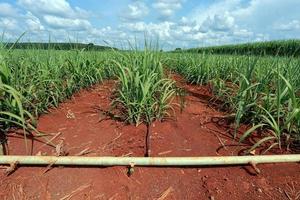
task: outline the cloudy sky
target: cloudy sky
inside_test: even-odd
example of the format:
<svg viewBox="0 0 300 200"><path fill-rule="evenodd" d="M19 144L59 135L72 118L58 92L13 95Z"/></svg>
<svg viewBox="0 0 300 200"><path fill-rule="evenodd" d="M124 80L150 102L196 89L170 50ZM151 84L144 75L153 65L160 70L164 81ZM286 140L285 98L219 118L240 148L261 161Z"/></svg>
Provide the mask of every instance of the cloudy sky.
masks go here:
<svg viewBox="0 0 300 200"><path fill-rule="evenodd" d="M67 41L75 41L87 43L91 42L97 44L110 44L118 47L132 40L142 41L144 37L155 39L159 39L161 46L165 49L171 49L177 47L183 48L225 44L278 39L300 38L300 0L143 0L18 0L0 0L0 31L5 33L5 40L13 41L26 31L23 41L41 41L46 42L50 40L58 42Z"/></svg>

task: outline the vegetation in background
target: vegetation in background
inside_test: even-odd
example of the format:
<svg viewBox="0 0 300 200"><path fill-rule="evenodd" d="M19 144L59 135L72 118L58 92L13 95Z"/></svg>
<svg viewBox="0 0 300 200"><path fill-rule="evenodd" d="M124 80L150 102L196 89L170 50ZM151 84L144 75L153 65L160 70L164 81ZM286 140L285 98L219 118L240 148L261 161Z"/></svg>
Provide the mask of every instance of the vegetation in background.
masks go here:
<svg viewBox="0 0 300 200"><path fill-rule="evenodd" d="M209 47L195 48L190 49L182 50L180 48L176 48L174 52L183 51L191 53L198 53L215 54L219 54L242 55L256 55L263 56L267 55L280 56L300 56L300 40L284 40L280 41L276 41L260 42L248 43L232 45L213 46Z"/></svg>
<svg viewBox="0 0 300 200"><path fill-rule="evenodd" d="M91 50L96 51L102 51L114 49L115 50L119 50L116 48L105 46L95 45L92 43L87 44L79 43L37 43L27 42L23 42L21 43L6 43L5 46L6 48L11 49L9 48L16 49L32 49L36 50L40 49L49 50L47 49L58 50L80 50L84 49L87 51Z"/></svg>

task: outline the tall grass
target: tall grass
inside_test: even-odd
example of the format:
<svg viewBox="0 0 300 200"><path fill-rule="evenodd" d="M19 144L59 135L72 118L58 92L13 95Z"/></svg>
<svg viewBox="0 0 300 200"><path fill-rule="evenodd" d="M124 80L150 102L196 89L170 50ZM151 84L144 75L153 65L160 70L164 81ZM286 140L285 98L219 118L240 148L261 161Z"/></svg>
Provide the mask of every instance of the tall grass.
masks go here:
<svg viewBox="0 0 300 200"><path fill-rule="evenodd" d="M43 50L15 50L7 57L5 64L12 71L9 84L23 95L26 101L23 101L24 107L34 114L34 116L38 116L39 113L46 112L49 107L56 107L59 103L68 98L75 92L99 82L111 75L110 69L111 69L106 59L110 57L110 54L106 52L101 53L80 51L79 50L67 51Z"/></svg>
<svg viewBox="0 0 300 200"><path fill-rule="evenodd" d="M34 130L35 130L34 125L34 120L31 114L26 110L23 107L22 101L23 99L20 93L11 86L11 70L7 66L5 60L8 52L5 52L0 55L0 134L1 142L0 140L1 150L0 154L6 154L8 150L7 151L6 138L6 134L12 124L19 127L23 129L24 133L24 137L26 141L27 134ZM28 151L27 144L26 142L26 151Z"/></svg>
<svg viewBox="0 0 300 200"><path fill-rule="evenodd" d="M144 156L151 156L150 140L151 128L151 123L155 120L161 120L170 116L173 109L173 105L172 101L178 90L176 89L175 82L167 77L163 67L162 53L155 46L154 48L146 42L143 50L139 51L135 49L128 53L120 53L111 61L117 68L115 75L116 75L119 81L117 91L117 96L113 103L113 108L119 108L119 109L124 120L132 124L138 125L142 123L146 124L147 128L145 143L146 151Z"/></svg>
<svg viewBox="0 0 300 200"><path fill-rule="evenodd" d="M242 55L256 55L263 56L267 55L278 56L296 56L296 57L300 56L300 40L281 40L283 41L278 40L280 41L275 41L259 42L239 44L229 45L214 46L208 47L196 48L184 50L184 51L192 53L197 53L218 54ZM178 51L178 49L174 51Z"/></svg>
<svg viewBox="0 0 300 200"><path fill-rule="evenodd" d="M118 77L119 83L117 97L113 104L121 106L122 114L126 121L138 125L141 123L151 124L153 120L157 119L160 120L170 115L170 110L173 109L171 101L177 91L173 80L166 77L162 64L162 54L158 51L147 45L143 51L134 50L129 53L122 53L117 56L113 62L117 68L116 76Z"/></svg>
<svg viewBox="0 0 300 200"><path fill-rule="evenodd" d="M188 82L195 84L212 84L215 95L224 102L223 108L235 116L234 137L242 141L255 132L262 135L263 140L257 141L253 148L267 143L271 149L276 146L280 148L287 146L291 143L300 141L300 80L298 76L300 72L300 59L296 57L275 57L199 54L185 53L162 53L157 48L145 45L144 51L140 51L134 48L130 51L123 52L114 50L101 52L80 50L76 49L67 51L57 51L50 48L45 50L37 49L20 50L4 48L0 42L0 104L0 134L5 135L10 127L17 126L23 128L26 137L29 132L35 131L34 119L41 113L46 112L51 107L57 107L59 103L70 97L75 92L99 82L107 78L117 78L118 82L115 99L113 103L113 108L119 108L122 117L125 121L137 125L144 123L149 126L156 119L160 120L171 115L173 108L172 100L178 91L173 80L169 78L163 65L167 65L173 70L183 75ZM243 122L250 126L249 130L242 134L238 134L238 128Z"/></svg>
<svg viewBox="0 0 300 200"><path fill-rule="evenodd" d="M33 49L29 50L17 50L5 48L1 43L0 54L0 129L2 137L4 141L8 130L13 126L23 128L25 141L28 134L31 134L33 131L39 133L35 128L35 120L39 114L46 112L51 107L56 107L63 101L71 96L75 92L99 82L104 78L110 77L113 73L107 59L112 55L108 52L98 52L92 51L86 52L84 50L56 51L52 49L44 50Z"/></svg>
<svg viewBox="0 0 300 200"><path fill-rule="evenodd" d="M162 64L162 53L150 46L146 46L145 51L140 51L136 49L129 52L120 52L115 50L103 52L89 51L75 49L67 51L57 51L50 48L47 50L36 49L18 50L15 49L11 51L6 48L1 49L1 53L4 55L1 66L2 71L1 80L7 81L5 87L11 90L6 91L7 95L12 91L18 93L10 98L0 98L0 105L6 105L8 101L11 107L6 106L8 110L17 115L4 116L6 113L0 113L6 121L5 127L6 131L12 126L24 127L24 123L29 119L37 118L40 113L46 112L51 107L57 107L59 103L70 97L73 93L83 88L86 88L107 78L118 78L117 96L112 105L121 109L123 119L130 123L138 125L144 122L148 126L156 119L160 120L171 115L173 107L171 103L172 99L177 91L173 80L169 79L165 73ZM15 99L17 99L19 112L11 105L15 105ZM11 116L19 119L14 123L10 120Z"/></svg>
<svg viewBox="0 0 300 200"><path fill-rule="evenodd" d="M253 127L240 136L240 143L256 131L262 135L262 139L255 144L250 151L264 143L269 144L269 148L287 146L292 142L297 142L300 138L299 130L300 120L300 92L300 84L298 75L300 68L300 59L284 57L283 58L273 57L241 56L233 56L202 54L189 54L180 53L167 55L170 57L168 65L174 70L183 75L187 81L197 84L205 84L212 83L215 94L224 102L224 108L235 116L235 129L234 136L236 139L238 129L243 122Z"/></svg>

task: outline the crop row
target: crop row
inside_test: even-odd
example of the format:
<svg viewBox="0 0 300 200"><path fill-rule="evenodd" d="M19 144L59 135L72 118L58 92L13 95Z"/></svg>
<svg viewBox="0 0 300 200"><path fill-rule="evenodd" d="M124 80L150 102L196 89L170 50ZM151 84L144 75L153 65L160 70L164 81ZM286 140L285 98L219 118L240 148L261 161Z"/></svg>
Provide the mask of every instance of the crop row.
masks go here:
<svg viewBox="0 0 300 200"><path fill-rule="evenodd" d="M196 53L219 54L242 55L256 55L263 56L267 55L280 56L300 56L300 40L285 40L281 41L277 41L259 42L240 44L232 45L226 45L206 47L189 49L185 50L184 51L192 53ZM181 49L176 49L175 52L180 50Z"/></svg>
<svg viewBox="0 0 300 200"><path fill-rule="evenodd" d="M115 108L124 121L137 125L143 123L150 125L153 120L160 119L169 116L173 108L171 103L174 96L180 94L180 90L176 87L174 82L166 74L163 65L182 75L189 82L193 84L210 84L216 97L223 102L222 108L234 117L234 138L238 136L241 142L252 134L257 133L264 137L253 146L251 150L264 143L270 148L277 146L281 148L284 146L295 145L300 142L300 80L298 76L300 72L300 58L224 55L185 53L163 53L150 47L142 51L135 50L127 52L110 50L102 52L73 50L69 51L41 50L14 50L0 49L0 136L5 136L8 130L13 126L24 128L24 137L33 132L38 132L35 128L35 120L40 113L44 113L51 107L57 107L63 101L82 88L87 88L108 78L119 79L110 112L114 113ZM242 123L248 124L251 128L241 135L236 132ZM2 144L6 137L1 137Z"/></svg>
<svg viewBox="0 0 300 200"><path fill-rule="evenodd" d="M171 80L164 76L161 60L161 53L151 49L147 49L143 51L121 52L113 50L102 52L78 50L65 51L47 50L9 50L1 48L0 67L0 135L4 138L1 143L5 142L5 136L12 126L17 126L23 128L25 138L33 132L38 132L35 128L35 120L40 114L45 112L52 107L56 107L63 101L82 88L86 88L102 81L103 79L112 78L120 80L116 89L115 99L112 103L110 111L118 110L118 117L129 123L135 124L146 123L148 126L154 119L161 119L168 115L168 110L172 108L169 102L176 92L174 81Z"/></svg>
<svg viewBox="0 0 300 200"><path fill-rule="evenodd" d="M276 146L283 147L281 146L297 145L300 140L300 81L299 77L300 69L300 58L294 58L265 57L249 56L204 55L184 53L169 54L168 66L173 70L183 75L188 82L195 84L209 84L213 86L214 93L220 100L224 102L223 106L235 119L234 123L235 129L234 137L237 137L237 131L242 122L253 126L240 137L241 142L256 131L263 137L249 151L264 143L269 143L268 148Z"/></svg>

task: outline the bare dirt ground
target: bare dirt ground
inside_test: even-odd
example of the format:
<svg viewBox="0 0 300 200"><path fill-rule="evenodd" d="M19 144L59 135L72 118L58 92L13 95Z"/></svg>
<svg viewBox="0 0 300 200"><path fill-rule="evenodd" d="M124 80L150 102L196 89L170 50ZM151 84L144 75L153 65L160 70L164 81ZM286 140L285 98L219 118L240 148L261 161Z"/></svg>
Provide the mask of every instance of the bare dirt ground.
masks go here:
<svg viewBox="0 0 300 200"><path fill-rule="evenodd" d="M257 166L262 173L258 174L249 166L175 168L157 167L136 167L134 173L128 178L127 167L21 167L9 176L1 175L0 180L0 199L139 199L157 199L162 200L177 199L181 200L189 199L296 199L300 194L300 169L299 164L269 164ZM54 148L37 141L27 143L32 147L32 154L53 155L66 153L70 155L101 156L144 156L146 127L142 125L136 127L108 118L99 109L108 110L115 82L111 80L78 93L55 109L50 110L49 114L42 115L38 122L38 130L52 134L53 142L61 147L59 152ZM212 97L208 87L187 85L179 77L175 77L179 85L186 90L186 106L182 113L176 108L176 119L153 123L151 130L151 144L152 156L205 156L238 155L247 147L249 142L239 145L233 141L230 133L231 129L224 120L215 121L228 114L218 111L208 100ZM9 138L10 155L26 155L24 140L16 134L12 134Z"/></svg>

